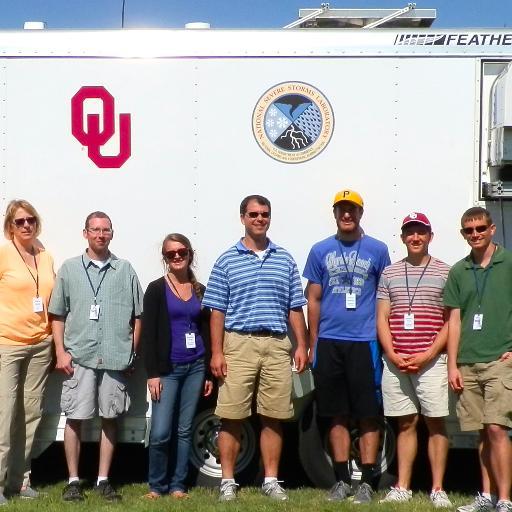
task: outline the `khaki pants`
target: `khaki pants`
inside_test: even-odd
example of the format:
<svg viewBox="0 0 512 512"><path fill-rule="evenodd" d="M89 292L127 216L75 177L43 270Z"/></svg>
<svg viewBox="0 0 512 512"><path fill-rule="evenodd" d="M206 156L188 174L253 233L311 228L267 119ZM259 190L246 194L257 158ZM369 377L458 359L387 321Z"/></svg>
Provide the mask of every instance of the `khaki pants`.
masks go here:
<svg viewBox="0 0 512 512"><path fill-rule="evenodd" d="M6 488L16 491L29 483L30 474L32 446L36 429L40 422L42 411L42 400L52 358L52 342L49 338L37 344L18 346L0 345L0 488Z"/></svg>

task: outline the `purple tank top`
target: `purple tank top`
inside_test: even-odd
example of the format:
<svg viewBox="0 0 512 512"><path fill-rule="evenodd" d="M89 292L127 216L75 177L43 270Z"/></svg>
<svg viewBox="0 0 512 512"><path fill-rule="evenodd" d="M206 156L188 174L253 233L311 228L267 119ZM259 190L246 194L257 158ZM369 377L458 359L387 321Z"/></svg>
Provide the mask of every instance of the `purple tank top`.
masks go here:
<svg viewBox="0 0 512 512"><path fill-rule="evenodd" d="M188 301L184 301L179 298L166 285L166 300L170 324L171 340L169 340L171 345L170 358L171 363L187 363L195 361L204 355L205 351L203 341L199 332L199 320L201 308L200 302L194 292ZM193 332L195 335L195 348L186 348L185 332Z"/></svg>

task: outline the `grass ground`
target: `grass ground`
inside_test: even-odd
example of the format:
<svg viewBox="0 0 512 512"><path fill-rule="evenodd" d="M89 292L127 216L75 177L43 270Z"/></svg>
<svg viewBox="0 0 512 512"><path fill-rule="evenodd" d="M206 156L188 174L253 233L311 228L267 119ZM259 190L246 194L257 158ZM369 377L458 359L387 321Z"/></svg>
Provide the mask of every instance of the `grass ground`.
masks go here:
<svg viewBox="0 0 512 512"><path fill-rule="evenodd" d="M137 512L170 510L178 512L208 512L223 511L238 512L255 511L262 512L271 511L294 512L333 511L374 510L380 512L430 512L434 510L427 495L422 493L416 493L411 501L406 504L377 504L378 499L382 498L386 492L377 493L375 502L370 505L354 505L349 502L331 503L325 500L326 490L303 488L289 491L289 502L274 502L261 495L259 488L242 488L236 501L222 504L217 501L218 493L217 489L196 488L191 490L189 500L178 500L166 497L151 501L142 498L148 487L144 484L130 484L117 488L123 495L123 502L111 504L105 502L86 489L87 499L81 503L66 503L62 501L61 494L64 483L38 488L47 495L36 501L13 498L5 508L6 512L17 511L58 512L72 510L89 510L116 511L127 510ZM459 494L449 494L455 508L471 500L470 496Z"/></svg>

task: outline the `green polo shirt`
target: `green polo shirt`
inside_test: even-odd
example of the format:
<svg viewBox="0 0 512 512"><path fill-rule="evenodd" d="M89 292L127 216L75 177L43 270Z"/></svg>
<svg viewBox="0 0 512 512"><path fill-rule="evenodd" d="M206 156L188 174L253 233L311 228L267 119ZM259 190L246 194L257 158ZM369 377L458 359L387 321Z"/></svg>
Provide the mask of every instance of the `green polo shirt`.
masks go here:
<svg viewBox="0 0 512 512"><path fill-rule="evenodd" d="M110 259L101 269L85 254L66 260L58 272L48 309L51 314L65 317L64 345L74 361L83 366L97 369L124 370L130 365L133 349L133 332L134 318L141 315L143 293L137 276L130 263L111 254ZM94 294L87 273L96 291L103 277L95 302L100 306L99 316L97 320L90 320L90 310L94 300Z"/></svg>
<svg viewBox="0 0 512 512"><path fill-rule="evenodd" d="M503 353L512 349L512 252L498 246L488 267L474 266L481 293L485 273L488 272L487 280L480 307L480 311L483 315L483 324L481 330L473 330L473 323L474 315L478 312L479 301L473 269L473 261L470 255L456 263L451 269L444 290L444 304L449 307L460 309L461 317L461 334L457 362L461 364L483 363L497 360Z"/></svg>

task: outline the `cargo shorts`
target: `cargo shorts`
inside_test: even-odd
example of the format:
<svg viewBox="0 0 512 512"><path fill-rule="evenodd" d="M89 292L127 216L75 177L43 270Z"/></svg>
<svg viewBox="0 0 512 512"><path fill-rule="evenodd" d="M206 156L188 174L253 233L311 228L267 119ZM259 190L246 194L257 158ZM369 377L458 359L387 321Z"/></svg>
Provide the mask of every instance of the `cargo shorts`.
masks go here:
<svg viewBox="0 0 512 512"><path fill-rule="evenodd" d="M512 428L512 358L504 361L494 361L486 363L462 364L459 369L463 378L464 388L462 393L458 396L457 407L457 413L462 431L483 430L484 425L491 424L500 425L507 428Z"/></svg>
<svg viewBox="0 0 512 512"><path fill-rule="evenodd" d="M130 398L127 391L126 378L123 372L114 370L103 370L88 368L73 362L74 373L63 382L61 398L61 409L68 419L85 420L95 417L97 409L100 417L108 419L116 418L128 410L130 405Z"/></svg>

